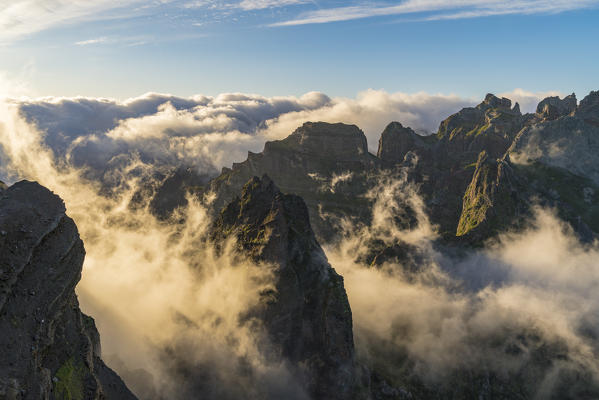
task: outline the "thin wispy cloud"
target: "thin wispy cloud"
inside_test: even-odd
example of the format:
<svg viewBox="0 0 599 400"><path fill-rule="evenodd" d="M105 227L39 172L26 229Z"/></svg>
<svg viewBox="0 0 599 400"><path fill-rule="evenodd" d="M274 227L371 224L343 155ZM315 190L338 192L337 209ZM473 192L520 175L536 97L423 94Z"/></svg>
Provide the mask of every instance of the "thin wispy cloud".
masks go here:
<svg viewBox="0 0 599 400"><path fill-rule="evenodd" d="M68 23L72 23L86 19L94 19L101 18L104 12L123 9L142 2L139 0L96 0L92 1L72 0L0 0L0 44L7 44L26 36ZM127 9L126 13L130 14L136 10ZM163 4L163 0L155 4Z"/></svg>
<svg viewBox="0 0 599 400"><path fill-rule="evenodd" d="M215 0L194 0L184 3L182 8L203 8L217 10L232 10L239 9L244 11L261 10L272 8L277 8L302 4L313 3L313 0L244 0L236 2L232 2Z"/></svg>
<svg viewBox="0 0 599 400"><path fill-rule="evenodd" d="M498 15L517 14L529 15L534 14L558 13L599 6L599 1L595 0L515 0L509 1L487 0L408 0L396 5L384 6L373 3L367 3L344 7L326 8L301 14L297 18L272 24L270 26L289 26L311 24L319 24L368 18L421 13L428 13L421 19L430 20L471 18Z"/></svg>
<svg viewBox="0 0 599 400"><path fill-rule="evenodd" d="M85 46L104 43L108 42L106 37L101 37L99 38L98 38L86 40L75 42L75 45L81 46Z"/></svg>
<svg viewBox="0 0 599 400"><path fill-rule="evenodd" d="M280 7L302 4L311 3L311 0L242 0L238 5L238 7L244 10L256 10L269 8Z"/></svg>

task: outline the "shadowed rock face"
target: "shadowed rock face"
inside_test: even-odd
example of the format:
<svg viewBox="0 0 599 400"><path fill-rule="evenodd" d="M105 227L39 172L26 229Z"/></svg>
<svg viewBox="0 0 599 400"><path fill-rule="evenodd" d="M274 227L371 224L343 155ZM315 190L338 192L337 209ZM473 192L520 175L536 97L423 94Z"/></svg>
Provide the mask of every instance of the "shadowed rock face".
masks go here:
<svg viewBox="0 0 599 400"><path fill-rule="evenodd" d="M22 181L0 192L0 333L0 399L136 399L120 378L100 360L100 343L94 320L80 312L74 289L80 279L85 252L75 224L65 213L65 206L60 198L36 183Z"/></svg>
<svg viewBox="0 0 599 400"><path fill-rule="evenodd" d="M397 122L391 122L385 129L381 135L377 155L381 160L387 163L394 164L401 163L408 152L418 150L425 150L429 148L430 140L426 141L427 138L417 134L410 127L403 127L401 123Z"/></svg>
<svg viewBox="0 0 599 400"><path fill-rule="evenodd" d="M354 350L351 312L342 279L329 264L311 229L307 207L299 196L282 194L268 176L261 179L254 177L244 186L242 193L223 209L213 226L212 239L217 243L222 243L227 237L235 237L242 252L256 262L274 266L276 294L271 293L261 316L272 341L282 357L292 363L305 380L308 391L316 399L354 399L357 381L354 360Z"/></svg>
<svg viewBox="0 0 599 400"><path fill-rule="evenodd" d="M327 156L342 161L353 161L368 154L367 140L362 131L356 125L348 125L340 123L335 124L331 124L319 122L308 122L294 132L288 139L290 145L296 143L303 153L321 156Z"/></svg>
<svg viewBox="0 0 599 400"><path fill-rule="evenodd" d="M437 136L444 142L442 146L450 153L448 157L452 158L469 155L475 159L480 151L486 150L494 159L502 156L510 145L512 139L521 128L525 121L518 108L511 109L511 100L504 98L499 98L489 93L483 102L474 108L466 108L449 117L441 123Z"/></svg>

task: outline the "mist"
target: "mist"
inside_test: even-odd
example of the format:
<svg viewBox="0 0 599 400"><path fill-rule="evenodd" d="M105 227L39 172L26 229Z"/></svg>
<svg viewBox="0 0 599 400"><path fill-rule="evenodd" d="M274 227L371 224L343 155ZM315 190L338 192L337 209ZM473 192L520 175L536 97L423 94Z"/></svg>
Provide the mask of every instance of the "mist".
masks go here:
<svg viewBox="0 0 599 400"><path fill-rule="evenodd" d="M264 351L270 347L260 322L250 314L261 306L259 293L272 287L272 275L269 266L252 263L234 250L234 243L226 243L218 254L206 238L206 231L211 222L202 203L191 198L185 212L185 224L160 222L149 213L147 205L133 209L128 206L144 177L151 176L151 166L138 159L133 159L118 170L122 177L122 184L109 196L101 195L101 185L84 177L86 171L74 167L64 160L55 160L53 152L42 142L42 133L24 121L13 107L5 106L2 110L1 142L4 155L3 174L41 182L63 197L70 216L75 220L86 249L83 277L76 289L83 309L95 317L102 339L103 355L121 374L134 391L143 398L189 398L190 393L205 392L205 398L245 398L268 397L306 398L303 391L280 358ZM187 374L195 369L197 376L192 380Z"/></svg>
<svg viewBox="0 0 599 400"><path fill-rule="evenodd" d="M384 365L390 379L406 383L416 375L430 385L445 388L461 370L474 370L488 376L506 377L524 375L537 383L530 394L532 398L547 398L561 386L570 385L571 395L580 381L599 382L599 363L597 359L598 277L599 243L582 244L570 226L559 219L555 210L536 207L526 229L516 232L507 232L487 242L484 248L457 255L448 249L435 246L435 227L430 224L415 186L398 173L392 178L384 175L372 194L376 201L373 210L373 223L369 226L345 225L345 238L341 243L326 247L326 253L332 265L344 278L354 318L354 333L359 357L369 366ZM379 240L413 246L404 263L385 262L379 267L362 262L367 242ZM415 211L417 224L406 230L390 216L407 207ZM534 366L534 359L557 356L558 362L547 362L547 369Z"/></svg>

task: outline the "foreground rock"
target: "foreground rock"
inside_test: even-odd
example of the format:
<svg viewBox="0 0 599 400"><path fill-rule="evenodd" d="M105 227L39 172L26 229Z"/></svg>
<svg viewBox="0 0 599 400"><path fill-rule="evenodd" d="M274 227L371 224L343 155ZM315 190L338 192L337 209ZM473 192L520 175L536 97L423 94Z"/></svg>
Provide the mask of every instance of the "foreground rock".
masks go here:
<svg viewBox="0 0 599 400"><path fill-rule="evenodd" d="M80 311L74 288L80 279L85 252L75 224L65 213L65 206L60 198L36 183L22 181L0 192L0 399L67 399L71 400L96 399L136 399L120 378L104 364L100 357L100 339L93 319Z"/></svg>
<svg viewBox="0 0 599 400"><path fill-rule="evenodd" d="M281 356L295 366L305 381L306 389L314 399L355 399L358 385L354 357L354 347L352 329L352 316L342 278L329 264L311 229L307 207L300 197L281 193L269 177L265 176L261 179L254 177L243 187L242 194L225 207L214 224L212 238L217 243L222 243L229 237L235 237L241 251L256 262L274 265L276 293L267 294L266 307L261 316L272 341L279 350Z"/></svg>

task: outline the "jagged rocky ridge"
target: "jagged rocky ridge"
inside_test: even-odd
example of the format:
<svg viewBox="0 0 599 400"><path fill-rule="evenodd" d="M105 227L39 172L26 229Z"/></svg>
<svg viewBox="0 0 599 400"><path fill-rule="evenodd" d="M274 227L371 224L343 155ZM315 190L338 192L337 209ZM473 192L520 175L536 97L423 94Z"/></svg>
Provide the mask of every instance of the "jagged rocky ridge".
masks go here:
<svg viewBox="0 0 599 400"><path fill-rule="evenodd" d="M522 114L517 103L512 107L510 100L489 94L477 107L465 108L443 121L435 135L422 136L394 121L386 127L381 136L376 157L369 153L365 136L357 126L342 124L306 123L285 139L266 143L263 153L249 153L248 160L223 169L222 174L204 186L188 169L183 180L179 171L164 182L170 187L169 198L183 198L182 192L190 191L200 197L206 192L216 193L214 208L217 212L238 193L246 182L254 176L269 175L284 193L295 193L304 199L310 212L310 219L318 240L322 242L335 241L340 232L338 221L343 218L368 225L372 201L367 195L376 185L382 173L396 174L399 168L408 173L409 181L415 184L426 203L426 211L446 243L477 244L509 227L516 228L536 202L556 208L561 216L573 226L583 239L592 240L599 231L599 213L596 196L599 180L599 92L592 92L577 105L575 94L564 98L550 97L542 101L534 114ZM167 198L158 191L151 204L164 204ZM409 226L413 223L407 206L404 226ZM175 206L155 211L164 218Z"/></svg>
<svg viewBox="0 0 599 400"><path fill-rule="evenodd" d="M22 181L8 188L1 182L0 189L0 398L8 400L33 399L81 400L86 399L136 399L117 375L105 365L100 357L100 338L93 319L80 311L74 288L80 279L85 251L74 222L65 213L65 206L61 199L37 183Z"/></svg>

